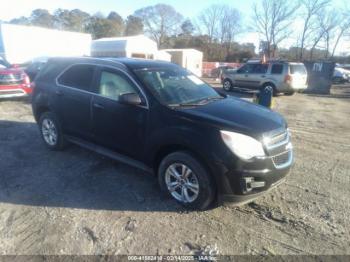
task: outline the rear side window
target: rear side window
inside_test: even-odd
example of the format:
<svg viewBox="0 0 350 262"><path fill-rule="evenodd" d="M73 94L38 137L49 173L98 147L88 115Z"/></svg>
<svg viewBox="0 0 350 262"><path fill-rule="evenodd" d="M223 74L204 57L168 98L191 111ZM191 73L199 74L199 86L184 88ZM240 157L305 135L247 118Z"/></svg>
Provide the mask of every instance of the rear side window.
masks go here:
<svg viewBox="0 0 350 262"><path fill-rule="evenodd" d="M281 64L273 64L271 70L271 74L282 74L283 70L283 65Z"/></svg>
<svg viewBox="0 0 350 262"><path fill-rule="evenodd" d="M60 84L66 86L72 87L83 90L88 91L90 90L91 85L93 78L94 71L95 67L92 65L74 65L67 70L59 77L58 82Z"/></svg>
<svg viewBox="0 0 350 262"><path fill-rule="evenodd" d="M304 65L300 64L296 65L290 65L290 73L293 74L306 74L306 70Z"/></svg>
<svg viewBox="0 0 350 262"><path fill-rule="evenodd" d="M266 73L268 68L268 64L256 64L254 68L252 73L258 74L262 74Z"/></svg>

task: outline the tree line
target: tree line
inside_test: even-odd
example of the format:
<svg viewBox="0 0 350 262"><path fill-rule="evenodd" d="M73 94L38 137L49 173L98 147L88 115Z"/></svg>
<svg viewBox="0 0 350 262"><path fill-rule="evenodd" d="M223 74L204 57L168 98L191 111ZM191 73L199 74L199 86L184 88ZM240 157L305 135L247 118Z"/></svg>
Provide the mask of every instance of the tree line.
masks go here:
<svg viewBox="0 0 350 262"><path fill-rule="evenodd" d="M284 56L290 60L302 61L315 59L344 60L344 57L334 57L340 41L343 38L349 39L350 33L350 11L346 6L336 9L332 4L332 0L299 0L294 2L290 2L277 0L263 0L258 4L254 4L253 9L254 13L253 18L254 19L253 26L265 39L260 44L260 50L268 57ZM288 49L282 48L277 52L280 45L284 40L290 36L294 37L295 44ZM299 27L295 29L296 24Z"/></svg>
<svg viewBox="0 0 350 262"><path fill-rule="evenodd" d="M252 5L253 14L248 25L243 25L242 14L235 8L227 5L215 4L204 9L195 17L191 20L186 18L173 7L166 4L158 4L141 8L125 19L116 12L112 11L106 16L101 13L90 14L78 9L70 10L58 9L52 13L44 9L33 10L30 16L12 19L9 23L24 25L31 25L62 30L90 33L94 39L106 37L131 36L144 33L157 42L159 48L194 48L200 50L204 53L204 61L217 61L240 62L258 55L264 55L271 58L278 57L300 61L308 59L336 59L335 54L340 40L349 36L350 24L350 10L337 10L333 8L331 0L299 0L295 2L275 0L262 0ZM255 47L253 43L241 44L237 42L237 35L248 32L258 32L262 38L259 47L259 54L255 53ZM283 41L292 35L295 37L295 44L288 49L281 48ZM297 31L292 27L296 20L302 25Z"/></svg>

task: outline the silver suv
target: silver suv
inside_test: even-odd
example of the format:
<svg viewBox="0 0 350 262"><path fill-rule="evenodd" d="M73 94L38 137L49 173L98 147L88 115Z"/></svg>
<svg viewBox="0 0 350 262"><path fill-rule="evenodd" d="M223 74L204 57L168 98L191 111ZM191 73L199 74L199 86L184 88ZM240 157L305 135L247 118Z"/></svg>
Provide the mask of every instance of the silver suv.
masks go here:
<svg viewBox="0 0 350 262"><path fill-rule="evenodd" d="M273 89L274 95L281 93L288 95L293 95L295 91L307 89L307 72L303 63L279 62L274 62L265 63L255 62L247 63L245 64L237 70L233 71L226 71L222 77L222 83L225 91L231 91L235 87L240 87L254 89L264 88L269 86Z"/></svg>

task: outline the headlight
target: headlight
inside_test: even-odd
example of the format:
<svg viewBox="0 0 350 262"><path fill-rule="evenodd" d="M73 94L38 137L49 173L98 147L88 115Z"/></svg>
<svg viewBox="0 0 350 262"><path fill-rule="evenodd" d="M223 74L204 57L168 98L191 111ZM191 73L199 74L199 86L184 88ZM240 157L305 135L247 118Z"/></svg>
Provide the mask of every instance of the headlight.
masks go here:
<svg viewBox="0 0 350 262"><path fill-rule="evenodd" d="M220 132L223 140L230 150L240 158L244 160L248 160L254 157L260 157L265 156L265 153L263 147L261 143L255 139L249 136L238 133L227 131L221 130Z"/></svg>

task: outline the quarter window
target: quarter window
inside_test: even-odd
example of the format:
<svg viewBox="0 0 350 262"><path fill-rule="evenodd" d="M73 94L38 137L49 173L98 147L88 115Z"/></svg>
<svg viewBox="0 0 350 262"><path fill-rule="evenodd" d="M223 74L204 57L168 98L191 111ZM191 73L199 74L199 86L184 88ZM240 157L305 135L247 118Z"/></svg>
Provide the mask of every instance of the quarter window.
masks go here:
<svg viewBox="0 0 350 262"><path fill-rule="evenodd" d="M74 65L62 74L58 80L59 84L83 90L88 91L90 90L91 84L93 79L94 67L93 65Z"/></svg>
<svg viewBox="0 0 350 262"><path fill-rule="evenodd" d="M118 101L120 95L128 93L136 93L134 86L129 79L123 75L119 73L106 71L102 71L97 93L102 96L106 97L111 98Z"/></svg>
<svg viewBox="0 0 350 262"><path fill-rule="evenodd" d="M282 74L283 70L283 65L281 64L273 64L271 70L271 74Z"/></svg>

